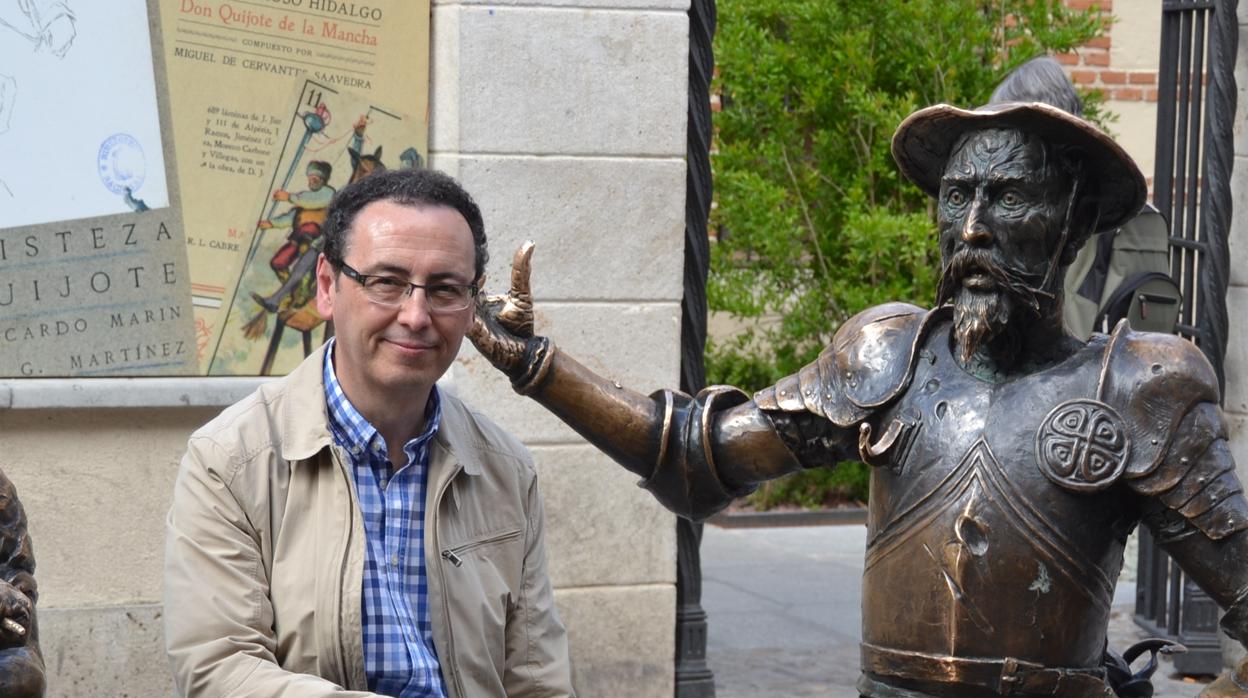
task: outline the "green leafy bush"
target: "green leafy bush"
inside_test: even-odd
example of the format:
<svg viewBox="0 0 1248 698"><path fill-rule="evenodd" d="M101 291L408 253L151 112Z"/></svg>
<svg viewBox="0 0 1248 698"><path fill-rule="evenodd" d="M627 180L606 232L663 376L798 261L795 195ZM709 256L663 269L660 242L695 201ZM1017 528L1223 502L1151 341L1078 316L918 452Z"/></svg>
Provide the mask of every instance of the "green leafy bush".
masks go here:
<svg viewBox="0 0 1248 698"><path fill-rule="evenodd" d="M867 466L856 462L842 464L835 468L819 468L763 483L748 499L757 510L767 510L780 505L796 506L806 508L828 508L847 503L861 503L866 501L869 477Z"/></svg>
<svg viewBox="0 0 1248 698"><path fill-rule="evenodd" d="M712 164L717 196L711 224L717 235L707 293L711 308L742 318L747 329L739 337L707 347L708 380L753 389L765 387L812 360L846 319L867 307L894 299L926 306L933 302L939 264L929 198L899 175L889 149L892 132L905 117L919 107L942 102L969 107L986 103L994 86L1010 70L1039 53L1068 51L1105 32L1108 20L1098 13L1069 10L1060 0L718 0L719 21L715 49L719 75L715 87L722 100ZM811 484L772 486L767 492L789 487L797 500L819 502L818 487L847 488L850 497L866 499L865 470L857 465L842 474L803 473ZM1089 95L1089 117L1104 122L1097 95ZM778 322L754 325L751 319L778 317Z"/></svg>

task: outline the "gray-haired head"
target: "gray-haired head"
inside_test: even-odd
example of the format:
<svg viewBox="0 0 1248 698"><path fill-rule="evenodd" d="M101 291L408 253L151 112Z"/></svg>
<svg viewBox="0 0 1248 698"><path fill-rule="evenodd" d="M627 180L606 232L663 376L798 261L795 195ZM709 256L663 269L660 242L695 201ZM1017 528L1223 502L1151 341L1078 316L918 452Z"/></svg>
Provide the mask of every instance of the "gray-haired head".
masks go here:
<svg viewBox="0 0 1248 698"><path fill-rule="evenodd" d="M1011 71L994 90L990 99L990 104L1010 102L1041 102L1061 109L1076 116L1083 116L1083 103L1070 79L1057 61L1048 56L1040 56L1030 60Z"/></svg>

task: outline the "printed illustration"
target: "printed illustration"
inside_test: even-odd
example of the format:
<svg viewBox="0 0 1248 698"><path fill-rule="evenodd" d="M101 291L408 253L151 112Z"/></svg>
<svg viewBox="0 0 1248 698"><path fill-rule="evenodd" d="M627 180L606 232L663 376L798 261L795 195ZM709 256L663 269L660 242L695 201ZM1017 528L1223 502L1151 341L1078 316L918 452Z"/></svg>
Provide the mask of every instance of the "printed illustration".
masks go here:
<svg viewBox="0 0 1248 698"><path fill-rule="evenodd" d="M76 33L75 17L67 2L60 0L10 0L0 5L0 27L5 27L17 33L31 43L36 50L47 50L62 59L72 46Z"/></svg>
<svg viewBox="0 0 1248 698"><path fill-rule="evenodd" d="M75 20L72 12L64 2L54 2L42 9L31 0L13 0L0 6L0 28L9 29L29 41L36 51L45 48L59 58L63 58L72 45L75 34ZM0 137L8 132L17 100L17 82L14 76L0 72ZM12 193L4 181L0 178L0 197L11 197Z"/></svg>
<svg viewBox="0 0 1248 698"><path fill-rule="evenodd" d="M195 320L210 339L201 344L200 369L207 372L257 221L269 212L257 210L257 193L272 184L264 194L268 204L284 173L274 182L294 95L308 80L340 90L347 90L421 122L415 137L395 150L385 146L386 165L396 168L402 151L410 146L426 152L430 0L373 0L354 4L333 0L154 0L158 4L173 124L169 132L177 155L177 174L190 263ZM327 186L338 187L350 164L330 160L335 174ZM351 126L359 114L336 113L331 131ZM290 181L291 193L305 192L305 162ZM281 228L263 233L265 239L284 239L294 228ZM153 202L145 191L135 193L149 205ZM283 201L272 215L284 214L288 207ZM269 296L275 288L258 291Z"/></svg>
<svg viewBox="0 0 1248 698"><path fill-rule="evenodd" d="M281 154L247 249L247 253L213 349L209 374L284 374L325 339L329 329L315 309L315 265L323 244L322 229L329 203L338 188L389 167L419 166L424 158L410 145L423 135L424 125L356 96L308 80L301 90Z"/></svg>
<svg viewBox="0 0 1248 698"><path fill-rule="evenodd" d="M169 203L150 42L146 0L111 0L107 3L60 0L0 0L0 229L167 207ZM58 167L32 167L33 163L57 163Z"/></svg>

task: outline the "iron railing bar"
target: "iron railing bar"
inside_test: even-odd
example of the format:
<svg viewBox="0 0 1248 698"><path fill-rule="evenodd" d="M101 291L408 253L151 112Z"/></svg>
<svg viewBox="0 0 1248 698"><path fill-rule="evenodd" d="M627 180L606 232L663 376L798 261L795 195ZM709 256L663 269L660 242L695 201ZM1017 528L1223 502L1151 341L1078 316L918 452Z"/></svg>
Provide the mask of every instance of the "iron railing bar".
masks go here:
<svg viewBox="0 0 1248 698"><path fill-rule="evenodd" d="M1177 10L1169 10L1162 13L1161 49L1159 60L1158 84L1159 88L1157 134L1155 148L1154 181L1153 194L1155 206L1164 214L1170 230L1174 230L1172 223L1175 219L1173 209L1173 170L1175 141L1174 132L1176 125L1177 51L1179 24ZM1170 254L1171 276L1177 280L1180 276L1182 249Z"/></svg>
<svg viewBox="0 0 1248 698"><path fill-rule="evenodd" d="M1199 251L1207 251L1209 246L1209 242L1202 240L1190 240L1174 236L1169 236L1168 239L1172 247L1181 247L1187 249L1191 249Z"/></svg>
<svg viewBox="0 0 1248 698"><path fill-rule="evenodd" d="M1190 336L1188 337L1197 335L1201 331L1197 327L1180 323L1176 323L1175 330L1180 333Z"/></svg>
<svg viewBox="0 0 1248 698"><path fill-rule="evenodd" d="M1187 162L1184 168L1186 192L1185 197L1188 215L1185 219L1185 229L1183 237L1190 240L1198 240L1198 222L1200 201L1198 194L1201 152L1202 148L1202 121L1205 45L1205 11L1196 11L1191 14L1193 25L1192 29L1191 68L1189 75L1190 91L1187 109L1189 113L1187 145L1188 144Z"/></svg>
<svg viewBox="0 0 1248 698"><path fill-rule="evenodd" d="M1176 114L1176 80L1177 66L1174 57L1174 47L1178 41L1178 18L1170 12L1162 14L1162 54L1159 68L1158 125L1158 136L1155 147L1154 186L1154 203L1169 221L1173 221L1172 202L1172 192L1174 148L1173 136ZM1168 133L1170 138L1160 137L1163 132Z"/></svg>
<svg viewBox="0 0 1248 698"><path fill-rule="evenodd" d="M1174 132L1174 159L1171 165L1172 180L1170 190L1173 197L1171 222L1173 231L1184 231L1186 213L1184 183L1184 167L1186 163L1187 145L1187 125L1189 114L1187 106L1190 98L1190 35L1191 30L1189 13L1184 13L1178 17L1178 78L1176 106L1176 126Z"/></svg>
<svg viewBox="0 0 1248 698"><path fill-rule="evenodd" d="M1174 196L1174 225L1172 229L1185 239L1189 239L1190 223L1193 217L1187 187L1191 173L1188 168L1190 154L1200 146L1192 138L1193 53L1195 42L1193 36L1195 30L1193 12L1187 10L1179 18L1179 71L1177 75L1179 84L1177 105L1178 121L1175 134L1176 148L1172 189ZM1180 285L1185 301L1180 308L1180 320L1189 324L1194 324L1192 302L1196 292L1196 284L1193 277L1194 255L1185 250L1181 255L1182 262L1177 279Z"/></svg>
<svg viewBox="0 0 1248 698"><path fill-rule="evenodd" d="M1206 22L1207 9L1192 12L1192 36L1191 69L1188 73L1191 89L1187 107L1189 111L1188 160L1185 167L1186 209L1184 238L1199 242L1201 200L1198 195L1200 184L1200 164L1203 147L1202 141ZM1186 299L1184 311L1188 322L1198 326L1199 308L1201 301L1199 291L1199 255L1187 252L1186 281L1191 290ZM1203 345L1207 338L1202 330L1198 335L1198 345Z"/></svg>
<svg viewBox="0 0 1248 698"><path fill-rule="evenodd" d="M1164 554L1159 548L1155 548L1158 554L1154 561L1154 566L1152 571L1154 584L1153 601L1154 606L1152 610L1154 626L1163 629L1166 625L1166 587L1168 567Z"/></svg>
<svg viewBox="0 0 1248 698"><path fill-rule="evenodd" d="M1162 554L1155 563L1156 594L1155 598L1156 608L1154 614L1154 619L1155 626L1164 630L1169 624L1167 612L1169 569L1169 560Z"/></svg>
<svg viewBox="0 0 1248 698"><path fill-rule="evenodd" d="M1173 638L1179 635L1181 620L1180 615L1182 586L1181 581L1181 571L1176 561L1170 559L1170 589L1167 612L1167 631Z"/></svg>
<svg viewBox="0 0 1248 698"><path fill-rule="evenodd" d="M1152 569L1152 558L1155 551L1151 543L1151 537L1147 526L1140 526L1138 530L1137 543L1137 583L1135 593L1135 604L1134 619L1138 625L1149 620L1149 613L1152 607L1150 600L1152 588L1146 581Z"/></svg>

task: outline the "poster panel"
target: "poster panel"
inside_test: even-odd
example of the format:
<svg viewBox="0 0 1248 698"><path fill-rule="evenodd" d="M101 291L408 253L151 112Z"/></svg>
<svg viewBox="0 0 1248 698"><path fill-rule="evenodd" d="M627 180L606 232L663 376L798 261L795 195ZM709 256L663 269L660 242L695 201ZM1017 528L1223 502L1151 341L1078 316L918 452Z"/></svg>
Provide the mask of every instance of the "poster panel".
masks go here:
<svg viewBox="0 0 1248 698"><path fill-rule="evenodd" d="M0 0L0 376L54 377L108 375L178 375L196 371L188 267L170 142L161 135L168 132L168 109L163 97L164 76L158 37L153 41L154 6L143 0L111 0L107 3L78 0Z"/></svg>
<svg viewBox="0 0 1248 698"><path fill-rule="evenodd" d="M357 94L309 80L290 99L291 107L270 181L253 202L252 218L259 224L239 241L246 253L222 305L221 322L208 350L208 373L214 375L271 375L287 373L326 339L328 327L316 310L315 264L324 243L322 232L328 205L336 190L375 172L393 167L421 167L421 159L414 143L425 135L423 124Z"/></svg>
<svg viewBox="0 0 1248 698"><path fill-rule="evenodd" d="M173 138L177 150L201 370L206 373L258 373L262 362L215 358L225 322L230 318L236 280L259 230L257 201L271 196L275 179L287 175L280 169L291 112L291 95L312 80L330 90L349 90L397 114L409 114L411 158L426 159L430 0L371 0L366 3L335 0L160 0L174 121ZM334 128L349 126L357 115L335 114ZM386 149L386 166L398 167L401 152ZM277 362L275 372L283 372L284 362ZM264 235L266 241L281 237Z"/></svg>

